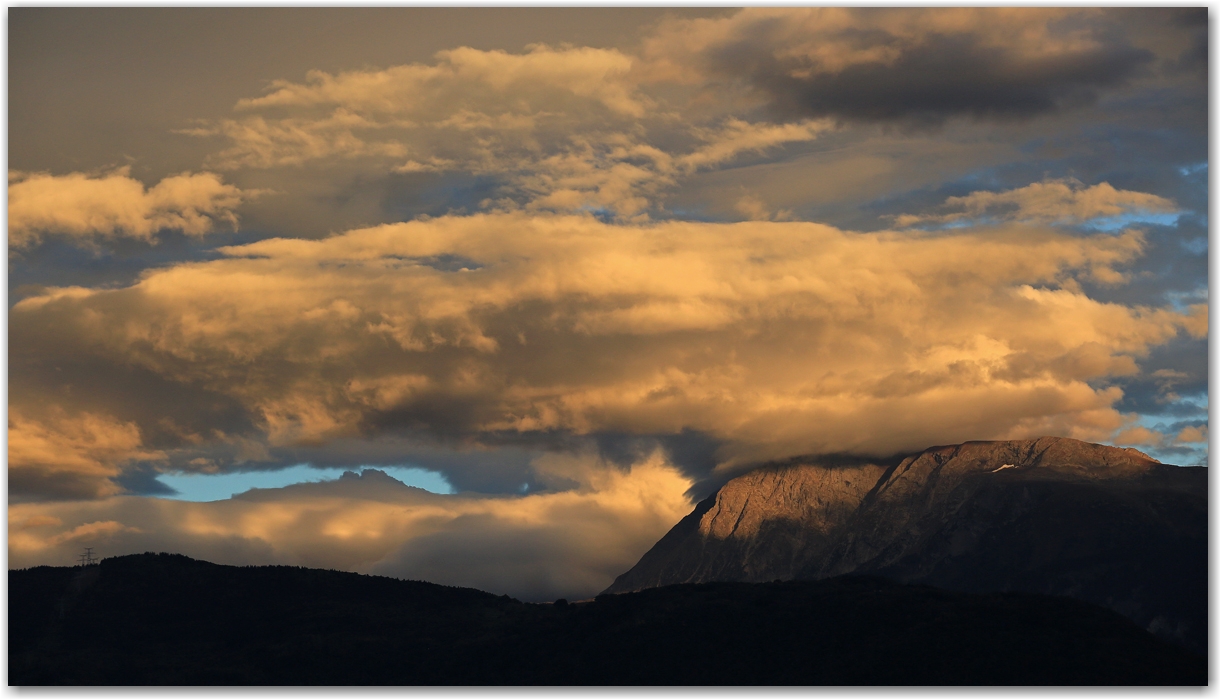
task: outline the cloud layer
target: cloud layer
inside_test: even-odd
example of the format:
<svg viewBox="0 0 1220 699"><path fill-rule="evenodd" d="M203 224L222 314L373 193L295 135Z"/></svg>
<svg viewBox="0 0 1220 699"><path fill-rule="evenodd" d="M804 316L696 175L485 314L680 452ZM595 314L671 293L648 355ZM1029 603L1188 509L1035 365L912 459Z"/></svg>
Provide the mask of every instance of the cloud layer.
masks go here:
<svg viewBox="0 0 1220 699"><path fill-rule="evenodd" d="M268 449L325 445L336 440L410 434L482 442L502 434L670 434L692 429L724 442L719 459L728 465L798 453L848 451L878 454L973 438L1005 438L1050 432L1100 440L1124 424L1106 379L1137 373L1139 357L1180 334L1203 338L1207 331L1205 306L1178 311L1097 302L1081 291L1081 283L1116 284L1145 245L1139 232L1079 237L1028 224L943 235L897 232L862 234L799 222L608 224L589 216L543 216L521 212L440 218L352 231L323 240L275 239L221 249L222 259L154 270L132 287L117 289L58 288L24 299L12 308L13 362L31 373L14 384L12 408L20 414L55 408L75 417L88 411L54 386L72 363L134 368L192 395L220 397L241 412L234 431L270 460ZM181 411L177 427L133 409L144 386L130 395L98 396L123 435L163 433L157 449L186 449L220 441L208 409ZM18 429L41 434L86 418L31 418ZM76 470L106 492L104 473L91 464ZM66 450L79 441L64 427ZM224 467L205 460L198 469Z"/></svg>

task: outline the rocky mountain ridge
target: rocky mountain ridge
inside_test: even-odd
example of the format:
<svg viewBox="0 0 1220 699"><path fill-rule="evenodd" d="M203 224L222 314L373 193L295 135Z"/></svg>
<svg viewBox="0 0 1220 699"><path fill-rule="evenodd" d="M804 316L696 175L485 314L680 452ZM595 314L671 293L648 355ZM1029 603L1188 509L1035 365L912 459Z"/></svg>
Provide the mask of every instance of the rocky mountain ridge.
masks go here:
<svg viewBox="0 0 1220 699"><path fill-rule="evenodd" d="M1207 530L1206 469L1165 465L1136 450L1097 445L1071 439L1046 437L1039 439L938 446L890 464L844 459L798 461L763 467L733 479L701 503L605 592L616 593L678 583L721 581L759 582L864 573L970 592L1023 591L1072 596L1112 608L1154 632L1200 651L1206 642Z"/></svg>

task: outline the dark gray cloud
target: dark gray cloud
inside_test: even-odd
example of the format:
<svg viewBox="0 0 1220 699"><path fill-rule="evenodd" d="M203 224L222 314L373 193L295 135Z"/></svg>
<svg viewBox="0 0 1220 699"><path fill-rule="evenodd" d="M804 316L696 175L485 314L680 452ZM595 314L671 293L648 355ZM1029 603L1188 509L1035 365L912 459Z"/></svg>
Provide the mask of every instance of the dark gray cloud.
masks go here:
<svg viewBox="0 0 1220 699"><path fill-rule="evenodd" d="M119 475L113 478L113 482L122 488L125 492L136 495L157 496L170 496L180 494L177 490L158 480L159 472L142 464L127 468Z"/></svg>
<svg viewBox="0 0 1220 699"><path fill-rule="evenodd" d="M10 503L22 502L87 500L96 498L98 494L98 485L95 478L77 473L60 471L50 472L40 466L30 467L20 467L12 464L7 470L7 480Z"/></svg>
<svg viewBox="0 0 1220 699"><path fill-rule="evenodd" d="M1180 338L1152 349L1148 356L1140 360L1141 372L1138 376L1118 380L1114 383L1124 389L1124 395L1118 406L1121 410L1143 414L1177 416L1206 416L1206 411L1193 402L1199 395L1206 395L1208 384L1209 370L1207 354L1207 339ZM1189 398L1185 402L1174 399L1174 395Z"/></svg>
<svg viewBox="0 0 1220 699"><path fill-rule="evenodd" d="M1094 103L1102 92L1125 85L1150 69L1158 55L1132 41L1122 23L1134 19L1120 11L1103 16L1093 12L1043 12L1032 9L988 16L947 9L871 9L826 10L790 19L764 12L736 17L730 29L714 36L701 49L711 73L731 78L766 96L771 111L782 117L831 117L845 121L894 122L931 126L958 116L987 120L1022 119ZM1189 63L1198 48L1172 59ZM1178 34L1197 33L1197 29L1178 26ZM1177 24L1162 13L1158 23ZM1188 23L1196 20L1198 14L1185 16Z"/></svg>
<svg viewBox="0 0 1220 699"><path fill-rule="evenodd" d="M892 64L864 64L851 66L838 73L797 77L801 65L767 56L750 59L742 46L726 49L717 62L726 70L748 66L747 79L771 98L772 108L780 114L868 121L909 121L921 124L937 124L951 117L966 116L978 119L1020 119L1094 102L1102 89L1122 85L1153 58L1147 51L1119 45L1071 56L1024 60L1014 58L1001 50L980 46L971 35L928 36L926 44L905 49ZM882 44L893 39L880 35L872 40Z"/></svg>

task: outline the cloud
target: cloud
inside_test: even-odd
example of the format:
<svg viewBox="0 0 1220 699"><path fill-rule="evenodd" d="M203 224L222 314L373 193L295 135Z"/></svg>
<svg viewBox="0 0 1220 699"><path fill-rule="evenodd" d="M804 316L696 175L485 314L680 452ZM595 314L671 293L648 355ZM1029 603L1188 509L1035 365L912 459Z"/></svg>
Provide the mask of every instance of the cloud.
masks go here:
<svg viewBox="0 0 1220 699"><path fill-rule="evenodd" d="M1116 445L1125 446L1129 445L1148 446L1158 446L1163 443L1165 439L1165 435L1157 431L1141 426L1133 426L1118 433L1113 440Z"/></svg>
<svg viewBox="0 0 1220 699"><path fill-rule="evenodd" d="M298 165L308 160L335 155L351 157L378 153L393 158L437 158L450 149L466 156L462 160L494 158L510 151L525 153L539 146L535 139L557 127L566 134L574 121L587 127L621 125L643 116L651 101L637 92L629 76L633 59L616 50L581 47L555 48L536 44L523 54L460 48L436 53L434 64L407 64L380 70L352 71L336 74L310 70L304 83L275 80L265 96L238 101L237 111L248 116L202 124L185 132L196 136L223 135L233 144L215 156L214 165L223 168Z"/></svg>
<svg viewBox="0 0 1220 699"><path fill-rule="evenodd" d="M753 124L737 119L728 119L720 130L702 129L695 132L706 142L704 146L682 157L679 161L683 167L689 170L712 166L732 159L742 153L763 151L769 148L786 143L813 140L820 132L830 129L830 124L824 121L818 122L809 121L776 125L764 124Z"/></svg>
<svg viewBox="0 0 1220 699"><path fill-rule="evenodd" d="M948 198L941 208L960 211L938 215L903 215L895 218L899 226L933 223L950 223L968 220L1011 220L1048 224L1082 224L1106 220L1115 221L1125 217L1178 213L1179 209L1173 201L1153 194L1117 189L1106 182L1087 187L1078 180L1067 178L1043 180L1020 188L1000 192L978 191L962 196Z"/></svg>
<svg viewBox="0 0 1220 699"><path fill-rule="evenodd" d="M1161 452L1177 463L1183 463L1182 458L1199 458L1198 445L1202 445L1205 450L1208 439L1208 426L1205 421L1187 425L1183 420L1167 424L1163 422L1149 426L1134 424L1122 430L1115 435L1112 442L1118 445L1134 445ZM1149 416L1144 416L1145 420L1150 420ZM1206 461L1206 451L1202 455ZM1206 414L1199 416L1206 419Z"/></svg>
<svg viewBox="0 0 1220 699"><path fill-rule="evenodd" d="M198 60L189 100L159 60L145 60L123 79L153 102L85 70L47 80L58 68L28 54L24 91L61 86L66 119L16 118L10 192L9 437L10 565L73 564L83 545L107 555L165 549L228 563L312 565L427 579L539 599L588 596L624 570L703 495L753 463L821 451L877 456L966 440L1060 435L1139 446L1169 464L1207 461L1207 9L1019 8L745 8L674 19L571 34L568 20L549 17L515 33L487 16L412 45L320 43L295 56L256 42L223 65ZM406 487L374 471L200 504L159 499L162 473L216 474L303 465L326 467L416 466L442 474L458 494L445 497ZM114 139L160 182L98 167L115 161ZM235 24L202 27L200 47L233 38ZM51 23L25 38L30 47L62 35ZM101 89L71 89L77 77Z"/></svg>
<svg viewBox="0 0 1220 699"><path fill-rule="evenodd" d="M80 172L57 176L46 173L11 172L8 192L9 242L13 248L27 248L37 244L44 235L62 235L83 243L91 243L98 239L125 237L151 241L159 230L172 229L193 236L201 236L211 231L219 221L237 227L236 207L253 194L224 183L220 176L212 173L185 173L165 178L150 189L129 176L127 167L97 177Z"/></svg>
<svg viewBox="0 0 1220 699"><path fill-rule="evenodd" d="M360 135L360 131L382 128L378 124L344 109L337 109L334 113L320 118L284 118L269 120L257 115L243 120L225 120L213 127L200 127L184 130L185 134L199 136L221 135L238 144L212 159L213 164L222 169L235 169L241 167L266 167L290 165L298 166L308 161L335 156L350 158L364 156L404 157L409 150L398 142L372 142Z"/></svg>
<svg viewBox="0 0 1220 699"><path fill-rule="evenodd" d="M473 587L530 600L590 597L605 587L689 511L692 504L683 493L691 483L656 453L624 469L610 467L591 455L545 458L538 470L575 481L576 487L564 492L520 496L476 497L436 495L408 487L375 470L347 474L337 481L252 491L222 502L196 503L137 497L118 497L83 503L31 503L10 505L9 566L70 565L82 545L95 546L99 555L110 556L154 550L171 550L217 562L237 565L274 563L350 570Z"/></svg>
<svg viewBox="0 0 1220 699"><path fill-rule="evenodd" d="M131 422L121 422L109 416L85 412L73 415L55 407L42 419L31 417L10 406L8 433L8 480L10 492L20 496L54 493L59 496L91 498L117 494L122 491L111 479L120 475L124 465L134 461L158 460L163 454L144 448L138 426Z"/></svg>
<svg viewBox="0 0 1220 699"><path fill-rule="evenodd" d="M755 123L717 112L703 115L679 113L639 89L635 58L617 50L536 45L521 54L463 48L437 53L433 64L413 64L336 74L312 71L304 82L275 81L266 95L237 103L238 117L203 123L183 132L200 137L220 136L230 144L209 159L209 165L221 169L298 167L319 161L358 160L385 174L460 172L496 179L498 194L476 204L483 208L525 208L556 211L601 210L635 218L658 206L658 198L679 180L699 170L725 165L740 156L813 139L831 127L828 122L801 120L785 124Z"/></svg>
<svg viewBox="0 0 1220 699"><path fill-rule="evenodd" d="M1153 451L1159 451L1177 464L1197 464L1197 461L1182 461L1184 456L1194 460L1203 455L1203 462L1207 461L1207 448L1208 436L1207 411L1200 408L1195 416L1200 420L1186 420L1168 421L1162 420L1170 415L1151 416L1147 415L1139 416L1139 423L1133 423L1116 434L1111 442L1121 445L1138 445ZM1199 446L1202 446L1203 454L1199 454Z"/></svg>
<svg viewBox="0 0 1220 699"><path fill-rule="evenodd" d="M1097 302L1082 291L1082 281L1115 282L1146 245L1139 231L1081 237L1027 224L934 234L914 232L853 233L818 224L793 222L607 224L593 217L515 212L439 218L354 230L322 240L274 239L220 249L223 258L150 270L131 287L111 289L52 288L14 304L10 319L13 371L32 377L13 386L12 409L90 401L91 411L133 423L173 460L184 453L226 469L238 437L263 443L267 457L395 436L417 444L497 445L508 436L546 448L551 435L702 433L719 444L717 460L728 466L798 453L848 451L876 454L972 439L1061 434L1099 441L1126 424L1114 405L1123 393L1110 382L1139 373L1138 359L1179 335L1207 336L1206 304L1183 310ZM124 395L71 395L62 379L86 365L103 374L135 370L200 398L198 406L176 405L172 431L160 416L134 413ZM207 426L225 402L241 407L223 432ZM464 261L460 267L434 264L445 256Z"/></svg>
<svg viewBox="0 0 1220 699"><path fill-rule="evenodd" d="M1207 443L1208 439L1208 425L1201 425L1199 426L1188 426L1183 428L1176 436L1174 442L1180 444L1190 444Z"/></svg>
<svg viewBox="0 0 1220 699"><path fill-rule="evenodd" d="M791 210L783 210L772 212L766 202L754 195L747 194L739 198L734 205L733 209L750 220L790 220L794 218Z"/></svg>
<svg viewBox="0 0 1220 699"><path fill-rule="evenodd" d="M991 119L1023 118L1091 102L1102 90L1126 84L1154 55L1132 45L1117 28L1123 14L1089 9L1005 8L748 8L729 17L669 21L645 41L642 56L650 80L679 82L762 104L778 115L866 121L908 121L935 123L957 116Z"/></svg>
<svg viewBox="0 0 1220 699"><path fill-rule="evenodd" d="M435 66L412 64L379 71L355 71L334 75L311 70L304 85L283 81L274 81L267 96L239 101L238 109L315 105L344 105L380 113L426 112L428 107L437 102L470 103L471 98L463 89L478 84L486 93L480 96L499 106L535 98L540 94L556 91L595 101L611 111L633 117L642 116L647 105L626 80L632 65L631 58L616 50L585 47L554 48L536 43L525 54L511 54L501 50L482 51L467 47L437 52Z"/></svg>

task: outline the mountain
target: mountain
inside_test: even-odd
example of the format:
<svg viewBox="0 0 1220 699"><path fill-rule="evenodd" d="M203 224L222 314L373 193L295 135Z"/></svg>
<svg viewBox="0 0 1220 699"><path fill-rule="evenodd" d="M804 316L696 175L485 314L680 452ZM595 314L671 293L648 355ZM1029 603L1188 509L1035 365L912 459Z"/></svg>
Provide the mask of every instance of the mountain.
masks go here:
<svg viewBox="0 0 1220 699"><path fill-rule="evenodd" d="M762 467L730 481L701 503L605 591L618 593L678 583L812 579L855 573L967 592L1021 591L1074 597L1113 609L1154 633L1205 653L1207 602L1207 469L1164 465L1138 451L1049 437L1034 440L979 442L933 448L888 464L842 458L799 460Z"/></svg>
<svg viewBox="0 0 1220 699"><path fill-rule="evenodd" d="M1206 659L1153 636L1115 612L1072 599L1013 593L976 595L865 577L837 577L819 581L677 585L575 603L531 604L474 590L349 573L288 567L232 567L162 553L110 558L87 568L36 568L9 572L9 685L533 685L1202 685L1207 683Z"/></svg>

